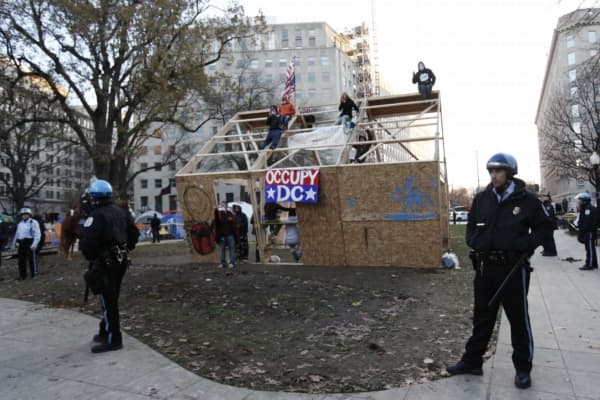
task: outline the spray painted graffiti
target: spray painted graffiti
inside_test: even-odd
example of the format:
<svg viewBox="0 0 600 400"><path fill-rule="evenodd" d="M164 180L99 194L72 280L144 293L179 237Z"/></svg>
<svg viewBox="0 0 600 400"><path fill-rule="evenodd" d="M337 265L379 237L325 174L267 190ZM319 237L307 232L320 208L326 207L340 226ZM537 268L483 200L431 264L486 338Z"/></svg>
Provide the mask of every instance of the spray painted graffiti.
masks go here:
<svg viewBox="0 0 600 400"><path fill-rule="evenodd" d="M398 221L421 220L437 219L437 214L431 211L435 205L433 200L422 188L418 183L414 176L407 177L402 185L396 185L391 195L391 199L393 203L397 203L399 207L399 213L385 214L385 219ZM437 183L434 183L432 188L437 187Z"/></svg>

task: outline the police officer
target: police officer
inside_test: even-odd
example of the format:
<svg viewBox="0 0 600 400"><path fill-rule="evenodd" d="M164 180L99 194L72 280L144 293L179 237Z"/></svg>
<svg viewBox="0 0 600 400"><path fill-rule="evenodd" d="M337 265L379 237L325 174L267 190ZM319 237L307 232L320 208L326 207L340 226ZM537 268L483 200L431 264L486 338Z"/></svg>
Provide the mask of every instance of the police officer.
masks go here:
<svg viewBox="0 0 600 400"><path fill-rule="evenodd" d="M128 264L127 252L135 247L139 233L134 223L125 210L113 204L112 199L113 192L110 184L104 180L95 180L88 190L88 195L92 209L83 226L80 239L80 250L86 259L90 261L90 270L94 274L86 274L86 283L92 287L94 292L99 294L103 315L100 325L99 333L92 339L99 344L93 346L91 350L94 353L122 349L122 337L120 329L118 303L121 283Z"/></svg>
<svg viewBox="0 0 600 400"><path fill-rule="evenodd" d="M514 177L518 170L517 163L514 157L505 153L499 153L492 156L486 164L492 181L485 190L476 195L468 219L466 238L467 244L472 250L473 265L476 271L474 282L474 303L473 330L461 360L447 368L449 375L464 374L482 375L482 359L493 331L499 306L501 303L510 323L513 352L512 358L516 373L514 383L519 388L525 389L531 385L530 372L532 368L533 348L533 340L528 311L527 297L530 275L528 259L552 230L552 224L537 196L526 191L524 182ZM490 302L499 289L498 301ZM501 287L506 278L506 286Z"/></svg>
<svg viewBox="0 0 600 400"><path fill-rule="evenodd" d="M597 209L591 203L591 195L586 192L577 195L579 213L578 224L578 241L583 244L584 244L586 252L586 260L584 265L578 269L582 270L592 270L598 268L598 264L595 243L597 236Z"/></svg>
<svg viewBox="0 0 600 400"><path fill-rule="evenodd" d="M17 226L16 232L13 239L12 248L18 243L18 266L20 279L23 280L27 278L27 264L29 264L31 279L35 278L38 272L37 255L36 251L41 239L41 232L38 222L32 218L32 212L30 208L24 207L18 213L21 219Z"/></svg>
<svg viewBox="0 0 600 400"><path fill-rule="evenodd" d="M557 251L553 233L547 238L547 239L543 246L542 256L552 257L557 255ZM551 199L549 195L542 203L553 224L553 228L555 231L558 227L558 222L556 216L555 210Z"/></svg>

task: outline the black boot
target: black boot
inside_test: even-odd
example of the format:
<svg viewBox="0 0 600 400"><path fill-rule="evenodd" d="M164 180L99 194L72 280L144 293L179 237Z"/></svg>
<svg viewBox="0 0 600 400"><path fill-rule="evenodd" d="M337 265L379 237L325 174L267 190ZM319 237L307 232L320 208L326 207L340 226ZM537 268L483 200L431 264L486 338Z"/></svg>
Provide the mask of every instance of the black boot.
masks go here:
<svg viewBox="0 0 600 400"><path fill-rule="evenodd" d="M106 343L108 338L106 334L100 334L100 333L93 336L93 342L98 343Z"/></svg>
<svg viewBox="0 0 600 400"><path fill-rule="evenodd" d="M447 367L446 370L451 375L465 374L478 375L483 375L482 367L474 367L468 364L461 360L456 363Z"/></svg>
<svg viewBox="0 0 600 400"><path fill-rule="evenodd" d="M524 389L528 388L531 386L531 382L530 373L528 372L521 371L517 371L515 377L515 386L519 388Z"/></svg>
<svg viewBox="0 0 600 400"><path fill-rule="evenodd" d="M113 351L118 350L123 348L122 342L115 343L111 343L111 344L104 342L106 343L101 343L92 347L91 350L92 353L101 353L109 351Z"/></svg>

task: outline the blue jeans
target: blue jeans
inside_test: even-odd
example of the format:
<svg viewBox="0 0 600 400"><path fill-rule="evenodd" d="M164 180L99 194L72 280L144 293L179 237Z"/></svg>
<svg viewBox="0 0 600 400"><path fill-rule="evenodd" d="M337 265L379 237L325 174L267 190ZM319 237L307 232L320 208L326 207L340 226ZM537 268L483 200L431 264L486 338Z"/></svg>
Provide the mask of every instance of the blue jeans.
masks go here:
<svg viewBox="0 0 600 400"><path fill-rule="evenodd" d="M282 123L283 129L287 129L288 128L288 124L292 117L291 115L287 115L283 117L282 118Z"/></svg>
<svg viewBox="0 0 600 400"><path fill-rule="evenodd" d="M418 87L419 92L423 98L427 99L431 99L432 97L432 87L433 85L429 83L430 84L419 84Z"/></svg>
<svg viewBox="0 0 600 400"><path fill-rule="evenodd" d="M225 247L228 247L229 251L229 263L235 264L236 260L236 254L235 256L236 251L235 240L234 235L224 236L220 237L219 241L220 251L220 261L223 266L227 266L225 252Z"/></svg>
<svg viewBox="0 0 600 400"><path fill-rule="evenodd" d="M270 148L274 149L278 146L281 136L281 130L279 129L270 129L264 143L261 148L262 149L266 148L269 144L271 144Z"/></svg>
<svg viewBox="0 0 600 400"><path fill-rule="evenodd" d="M338 125L343 124L345 128L349 128L350 126L350 116L349 116L345 114L344 115L340 115L336 120L335 125Z"/></svg>

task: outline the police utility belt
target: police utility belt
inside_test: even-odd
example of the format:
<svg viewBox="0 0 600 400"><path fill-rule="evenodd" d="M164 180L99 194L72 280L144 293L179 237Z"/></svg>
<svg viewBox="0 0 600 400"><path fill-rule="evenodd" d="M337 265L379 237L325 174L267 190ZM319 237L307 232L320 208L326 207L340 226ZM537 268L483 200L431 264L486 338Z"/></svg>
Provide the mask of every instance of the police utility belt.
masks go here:
<svg viewBox="0 0 600 400"><path fill-rule="evenodd" d="M511 267L515 265L520 259L521 253L515 251L497 250L492 250L487 252L483 252L471 251L470 256L474 263L481 264L485 267Z"/></svg>

